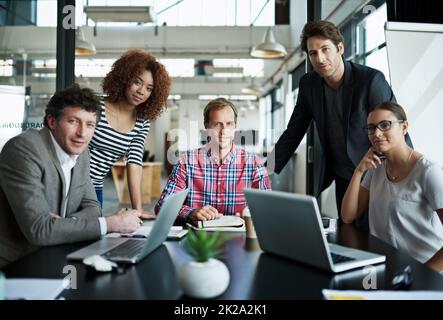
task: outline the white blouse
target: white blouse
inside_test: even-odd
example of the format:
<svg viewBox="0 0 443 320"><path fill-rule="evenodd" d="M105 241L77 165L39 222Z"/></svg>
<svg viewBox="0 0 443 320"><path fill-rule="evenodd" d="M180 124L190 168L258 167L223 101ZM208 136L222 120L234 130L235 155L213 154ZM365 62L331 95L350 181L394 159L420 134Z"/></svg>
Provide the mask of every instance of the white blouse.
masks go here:
<svg viewBox="0 0 443 320"><path fill-rule="evenodd" d="M401 250L405 251L414 258L423 263L430 259L435 253L443 247L443 226L435 210L443 208L443 172L442 168L422 156L407 177L397 182L390 182L386 175L385 163L375 169L368 170L360 186L369 190L369 219L370 233Z"/></svg>

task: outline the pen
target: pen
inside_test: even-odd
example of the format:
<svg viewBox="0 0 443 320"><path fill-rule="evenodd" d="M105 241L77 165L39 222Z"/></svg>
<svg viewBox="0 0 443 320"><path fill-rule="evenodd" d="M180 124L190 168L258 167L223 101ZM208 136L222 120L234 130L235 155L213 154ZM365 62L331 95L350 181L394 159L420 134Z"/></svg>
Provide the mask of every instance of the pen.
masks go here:
<svg viewBox="0 0 443 320"><path fill-rule="evenodd" d="M121 234L121 237L128 238L148 238L144 235L140 234L133 234L135 235L127 234Z"/></svg>
<svg viewBox="0 0 443 320"><path fill-rule="evenodd" d="M145 235L141 234L121 234L120 236L123 238L138 238L142 239L147 238Z"/></svg>

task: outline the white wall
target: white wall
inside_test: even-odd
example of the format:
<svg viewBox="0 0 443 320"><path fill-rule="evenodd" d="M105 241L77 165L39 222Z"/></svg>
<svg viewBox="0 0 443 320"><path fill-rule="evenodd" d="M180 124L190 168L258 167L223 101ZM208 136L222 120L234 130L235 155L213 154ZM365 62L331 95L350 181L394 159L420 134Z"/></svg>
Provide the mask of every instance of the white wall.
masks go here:
<svg viewBox="0 0 443 320"><path fill-rule="evenodd" d="M25 88L20 86L0 86L0 100L3 107L1 111L0 130L0 152L6 142L11 138L21 133L23 129L22 127L24 118L25 108Z"/></svg>
<svg viewBox="0 0 443 320"><path fill-rule="evenodd" d="M301 32L306 22L307 18L307 1L303 0L292 0L290 7L290 21L291 35L292 47L296 48L300 43L300 38Z"/></svg>
<svg viewBox="0 0 443 320"><path fill-rule="evenodd" d="M391 78L391 84L399 104L405 108L410 126L409 130L414 146L417 150L441 165L443 165L443 149L440 144L443 137L443 127L442 123L443 115L443 25L414 23L397 23L389 22L386 26L386 38L389 67Z"/></svg>

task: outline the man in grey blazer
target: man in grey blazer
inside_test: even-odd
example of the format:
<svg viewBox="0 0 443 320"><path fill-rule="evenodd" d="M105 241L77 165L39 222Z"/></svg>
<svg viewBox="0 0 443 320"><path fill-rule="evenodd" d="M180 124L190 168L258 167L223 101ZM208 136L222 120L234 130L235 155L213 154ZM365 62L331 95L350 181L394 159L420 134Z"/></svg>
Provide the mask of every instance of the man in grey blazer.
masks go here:
<svg viewBox="0 0 443 320"><path fill-rule="evenodd" d="M35 250L40 246L53 245L96 239L108 232L133 232L140 226L140 211L130 210L122 210L111 216L103 218L89 175L89 156L87 146L94 133L99 107L98 99L91 90L74 85L57 93L51 99L46 107L44 121L45 127L39 131L31 129L13 138L6 143L0 154L0 267L21 257Z"/></svg>

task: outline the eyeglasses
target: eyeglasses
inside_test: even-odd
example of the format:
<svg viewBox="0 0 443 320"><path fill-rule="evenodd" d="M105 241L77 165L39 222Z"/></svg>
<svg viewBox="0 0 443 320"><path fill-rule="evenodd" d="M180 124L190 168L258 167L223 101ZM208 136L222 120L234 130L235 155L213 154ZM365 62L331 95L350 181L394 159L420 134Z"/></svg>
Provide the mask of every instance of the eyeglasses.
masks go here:
<svg viewBox="0 0 443 320"><path fill-rule="evenodd" d="M370 124L363 128L367 133L369 135L373 135L375 132L377 127L380 131L384 132L390 130L391 126L396 123L401 123L405 121L403 120L383 120L376 125Z"/></svg>

